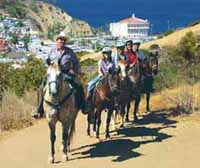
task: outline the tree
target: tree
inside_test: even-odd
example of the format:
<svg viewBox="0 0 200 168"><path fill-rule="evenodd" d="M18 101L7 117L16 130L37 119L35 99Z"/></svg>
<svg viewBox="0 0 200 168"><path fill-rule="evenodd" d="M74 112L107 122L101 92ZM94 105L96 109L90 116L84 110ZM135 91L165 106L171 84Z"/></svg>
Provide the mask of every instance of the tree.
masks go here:
<svg viewBox="0 0 200 168"><path fill-rule="evenodd" d="M27 80L26 85L27 89L31 88L35 89L39 87L41 82L43 79L46 71L45 68L43 61L35 58L33 57L29 57L28 61L25 66L25 70L26 82Z"/></svg>
<svg viewBox="0 0 200 168"><path fill-rule="evenodd" d="M188 32L181 40L178 46L179 48L179 52L186 60L190 62L195 59L196 45L197 41L196 37L193 32Z"/></svg>
<svg viewBox="0 0 200 168"><path fill-rule="evenodd" d="M8 35L12 38L10 39L11 43L16 45L18 42L18 37L15 33L11 33Z"/></svg>

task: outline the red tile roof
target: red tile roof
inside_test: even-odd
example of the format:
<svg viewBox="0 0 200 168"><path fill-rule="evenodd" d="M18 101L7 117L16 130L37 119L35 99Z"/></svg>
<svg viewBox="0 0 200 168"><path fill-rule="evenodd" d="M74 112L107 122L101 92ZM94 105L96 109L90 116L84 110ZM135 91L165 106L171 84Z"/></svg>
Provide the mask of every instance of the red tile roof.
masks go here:
<svg viewBox="0 0 200 168"><path fill-rule="evenodd" d="M149 21L145 20L139 18L133 17L129 17L131 18L124 19L119 22L122 23L129 23L140 24L149 23L147 22Z"/></svg>
<svg viewBox="0 0 200 168"><path fill-rule="evenodd" d="M6 40L0 39L0 51L7 51L8 49L8 42Z"/></svg>

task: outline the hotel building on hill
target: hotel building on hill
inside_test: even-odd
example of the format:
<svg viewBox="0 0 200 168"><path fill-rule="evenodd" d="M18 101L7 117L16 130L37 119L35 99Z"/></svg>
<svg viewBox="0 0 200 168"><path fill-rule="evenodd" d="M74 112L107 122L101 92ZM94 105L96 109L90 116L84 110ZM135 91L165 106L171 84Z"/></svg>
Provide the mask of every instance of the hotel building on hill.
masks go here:
<svg viewBox="0 0 200 168"><path fill-rule="evenodd" d="M150 29L150 24L148 20L145 20L135 17L134 13L131 18L124 19L120 21L115 23L111 23L110 26L110 31L112 36L115 37L124 38L133 39L137 39L144 40L148 38Z"/></svg>

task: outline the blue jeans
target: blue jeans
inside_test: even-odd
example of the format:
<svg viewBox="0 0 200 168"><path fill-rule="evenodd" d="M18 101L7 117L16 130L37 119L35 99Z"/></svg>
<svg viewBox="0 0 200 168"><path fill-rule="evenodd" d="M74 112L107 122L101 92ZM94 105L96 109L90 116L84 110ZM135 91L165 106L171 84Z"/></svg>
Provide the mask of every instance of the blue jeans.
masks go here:
<svg viewBox="0 0 200 168"><path fill-rule="evenodd" d="M101 76L97 76L97 77L91 80L88 84L88 92L90 92L94 89L97 84L102 78Z"/></svg>

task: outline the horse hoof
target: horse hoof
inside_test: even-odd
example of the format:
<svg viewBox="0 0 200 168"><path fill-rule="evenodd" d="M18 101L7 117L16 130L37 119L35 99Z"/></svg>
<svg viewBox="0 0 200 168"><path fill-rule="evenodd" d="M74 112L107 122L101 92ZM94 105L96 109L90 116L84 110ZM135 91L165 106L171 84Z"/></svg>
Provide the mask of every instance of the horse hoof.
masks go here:
<svg viewBox="0 0 200 168"><path fill-rule="evenodd" d="M54 164L55 162L55 161L54 157L49 157L48 161L49 161L50 164Z"/></svg>
<svg viewBox="0 0 200 168"><path fill-rule="evenodd" d="M134 117L134 121L136 122L139 121L138 117Z"/></svg>
<svg viewBox="0 0 200 168"><path fill-rule="evenodd" d="M96 136L97 141L101 142L101 140L100 136Z"/></svg>
<svg viewBox="0 0 200 168"><path fill-rule="evenodd" d="M120 128L124 128L124 124L122 124L121 123Z"/></svg>
<svg viewBox="0 0 200 168"><path fill-rule="evenodd" d="M109 135L105 137L107 138L106 139L107 141L111 139Z"/></svg>
<svg viewBox="0 0 200 168"><path fill-rule="evenodd" d="M92 135L94 138L96 136L96 132L94 131Z"/></svg>
<svg viewBox="0 0 200 168"><path fill-rule="evenodd" d="M69 161L69 157L67 155L63 155L63 157L62 155L63 161Z"/></svg>
<svg viewBox="0 0 200 168"><path fill-rule="evenodd" d="M125 121L127 122L131 122L130 121L127 117Z"/></svg>
<svg viewBox="0 0 200 168"><path fill-rule="evenodd" d="M91 137L91 133L87 133L87 136Z"/></svg>

